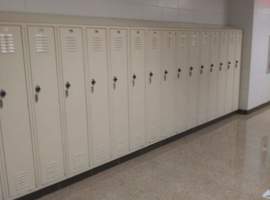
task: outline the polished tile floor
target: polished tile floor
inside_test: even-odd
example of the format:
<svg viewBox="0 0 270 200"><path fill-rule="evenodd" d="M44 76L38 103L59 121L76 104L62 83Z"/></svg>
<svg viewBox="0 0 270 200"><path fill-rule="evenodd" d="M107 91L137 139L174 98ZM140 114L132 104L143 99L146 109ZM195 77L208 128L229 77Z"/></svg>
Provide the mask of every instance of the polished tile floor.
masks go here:
<svg viewBox="0 0 270 200"><path fill-rule="evenodd" d="M239 115L235 115L196 132L179 140L166 145L89 178L70 186L41 198L41 200L259 200L264 192L270 187L270 109L269 107L247 116Z"/></svg>

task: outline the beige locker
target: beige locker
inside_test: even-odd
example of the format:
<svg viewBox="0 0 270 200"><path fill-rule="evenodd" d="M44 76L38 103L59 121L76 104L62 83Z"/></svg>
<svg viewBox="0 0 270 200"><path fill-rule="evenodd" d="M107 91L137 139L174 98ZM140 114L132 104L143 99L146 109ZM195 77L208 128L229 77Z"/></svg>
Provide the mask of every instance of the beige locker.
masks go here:
<svg viewBox="0 0 270 200"><path fill-rule="evenodd" d="M92 28L87 28L87 59L88 63L87 74L87 79L88 109L90 129L90 154L93 167L103 164L107 162L111 159L111 145L110 128L109 101L108 78L108 56L107 54L108 44L106 36L106 29Z"/></svg>
<svg viewBox="0 0 270 200"><path fill-rule="evenodd" d="M160 66L161 60L161 33L158 31L150 30L146 32L146 40L145 67L146 92L146 132L147 142L151 144L152 143L156 142L162 138L161 133L161 127L160 114L161 116L160 107L160 97L161 93L160 89L161 79L161 70Z"/></svg>
<svg viewBox="0 0 270 200"><path fill-rule="evenodd" d="M234 75L233 98L233 111L237 111L239 108L240 82L241 63L242 39L242 33L241 31L237 31L235 34L235 56L233 62L234 71Z"/></svg>
<svg viewBox="0 0 270 200"><path fill-rule="evenodd" d="M209 71L209 77L208 102L208 121L210 121L216 118L218 114L217 109L217 90L219 63L219 33L217 32L212 32L210 38L210 65L208 69Z"/></svg>
<svg viewBox="0 0 270 200"><path fill-rule="evenodd" d="M162 31L161 46L161 53L162 57L161 62L161 73L162 77L161 84L161 132L163 139L176 134L175 109L175 91L176 69L176 31Z"/></svg>
<svg viewBox="0 0 270 200"><path fill-rule="evenodd" d="M32 74L33 94L35 114L36 124L36 131L38 142L37 146L39 155L39 166L41 183L43 186L61 179L64 175L63 162L63 150L61 133L60 122L60 116L59 99L57 79L56 58L55 45L54 28L45 26L30 26L28 29L30 52L30 57Z"/></svg>
<svg viewBox="0 0 270 200"><path fill-rule="evenodd" d="M201 45L200 59L199 80L199 92L198 101L199 99L198 106L198 124L200 125L206 123L208 119L208 111L209 91L209 81L210 73L209 68L211 60L210 59L210 32L205 32L205 31L201 33L200 41Z"/></svg>
<svg viewBox="0 0 270 200"><path fill-rule="evenodd" d="M192 128L198 125L198 113L197 115L198 107L198 100L199 80L199 71L200 47L200 32L189 32L189 46L188 65L189 67L188 74L186 74L188 77L187 81L188 85L188 93L187 108L188 106L187 114L188 118L187 120L187 124L188 128Z"/></svg>
<svg viewBox="0 0 270 200"><path fill-rule="evenodd" d="M233 101L234 75L234 70L233 65L235 54L235 36L234 32L230 31L226 34L228 34L228 56L226 65L226 82L225 101L225 114L231 113L233 110Z"/></svg>
<svg viewBox="0 0 270 200"><path fill-rule="evenodd" d="M225 115L225 106L226 88L226 66L228 61L227 60L227 55L228 49L227 51L228 45L228 41L227 32L225 31L221 31L220 34L220 38L219 43L220 41L219 52L219 62L218 73L218 81L217 86L218 84L217 91L217 110L218 114L217 117L219 117Z"/></svg>
<svg viewBox="0 0 270 200"><path fill-rule="evenodd" d="M130 48L129 71L129 135L130 147L131 151L133 151L143 147L146 143L145 130L145 66L144 59L145 47L144 30L130 30Z"/></svg>
<svg viewBox="0 0 270 200"><path fill-rule="evenodd" d="M110 29L110 60L111 74L110 78L111 88L111 135L112 133L111 141L113 158L117 158L122 156L128 153L129 149L128 118L128 71L127 73L128 67L128 31L124 29Z"/></svg>
<svg viewBox="0 0 270 200"><path fill-rule="evenodd" d="M177 39L176 43L177 47L176 51L177 53L176 57L177 59L177 69L175 69L176 73L176 81L175 90L176 98L175 111L176 125L177 133L181 133L187 129L187 112L188 110L186 104L187 106L188 84L187 86L188 70L189 70L188 63L188 32L177 32Z"/></svg>
<svg viewBox="0 0 270 200"><path fill-rule="evenodd" d="M65 118L65 122L66 146L68 167L68 174L74 174L83 171L87 170L89 167L89 157L87 125L86 102L85 86L84 77L84 61L82 41L82 30L79 28L66 28L62 27L64 28L60 28L60 39L61 59L63 75L63 82L61 88L64 92Z"/></svg>
<svg viewBox="0 0 270 200"><path fill-rule="evenodd" d="M30 127L28 106L25 74L24 63L24 56L22 44L21 28L18 26L0 26L0 67L1 71L0 76L0 122L1 120L0 133L1 139L3 143L3 149L5 161L6 175L8 183L8 191L10 197L15 197L19 195L24 194L35 187L32 141Z"/></svg>

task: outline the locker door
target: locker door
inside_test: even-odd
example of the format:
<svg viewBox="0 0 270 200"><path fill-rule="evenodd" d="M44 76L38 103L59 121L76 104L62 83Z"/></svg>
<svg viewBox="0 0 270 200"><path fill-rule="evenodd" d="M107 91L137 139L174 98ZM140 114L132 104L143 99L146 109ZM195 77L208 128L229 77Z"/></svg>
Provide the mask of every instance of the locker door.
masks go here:
<svg viewBox="0 0 270 200"><path fill-rule="evenodd" d="M217 100L217 107L218 117L222 116L225 114L225 110L226 84L226 73L227 55L227 46L228 48L227 40L227 36L226 31L221 31L223 32L220 32L220 41L219 52L219 63L218 73L218 77Z"/></svg>
<svg viewBox="0 0 270 200"><path fill-rule="evenodd" d="M201 51L200 56L199 83L199 95L198 100L199 98L198 109L198 124L202 124L206 122L207 122L208 112L208 105L209 95L208 97L209 91L208 93L209 87L209 77L210 73L208 69L209 69L210 63L210 33L204 31L201 35Z"/></svg>
<svg viewBox="0 0 270 200"><path fill-rule="evenodd" d="M160 110L160 96L161 94L160 89L161 71L160 66L161 60L160 55L161 57L161 33L158 31L146 31L146 56L145 62L146 72L145 76L146 80L146 134L148 143L153 143L161 139Z"/></svg>
<svg viewBox="0 0 270 200"><path fill-rule="evenodd" d="M95 167L109 161L111 157L110 129L109 110L108 72L108 66L107 51L108 45L106 37L106 29L87 29L87 34L88 66L87 73L88 109L90 124L90 130L91 136L90 140L91 156L93 167Z"/></svg>
<svg viewBox="0 0 270 200"><path fill-rule="evenodd" d="M24 58L22 44L21 29L17 26L0 26L0 67L1 71L0 76L0 117L1 121L0 126L0 132L3 144L3 153L4 151L6 173L8 184L9 196L14 197L26 193L35 187L34 176L34 171L33 156L31 136L29 120L29 115L27 97L26 84L24 66Z"/></svg>
<svg viewBox="0 0 270 200"><path fill-rule="evenodd" d="M210 50L210 61L211 63L209 69L208 69L210 73L209 76L209 84L208 97L209 95L208 102L208 121L210 121L216 118L218 113L217 110L217 90L218 76L219 56L219 33L217 32L212 32L211 34L210 43L211 41Z"/></svg>
<svg viewBox="0 0 270 200"><path fill-rule="evenodd" d="M240 31L235 33L235 57L233 62L234 68L234 78L233 95L233 111L235 111L239 109L239 104L240 80L241 64L241 60L242 42L242 34Z"/></svg>
<svg viewBox="0 0 270 200"><path fill-rule="evenodd" d="M234 63L235 49L234 51L235 43L234 34L235 33L231 32L226 33L228 34L228 56L226 70L226 87L225 112L227 114L232 112L233 110L233 88L234 76L233 61Z"/></svg>
<svg viewBox="0 0 270 200"><path fill-rule="evenodd" d="M57 78L56 61L55 46L54 29L51 27L39 27L31 26L28 31L29 37L30 53L34 95L33 96L35 103L36 133L37 133L39 153L40 169L41 183L45 185L58 180L64 176L63 163L63 151L61 134L60 123L59 100Z"/></svg>
<svg viewBox="0 0 270 200"><path fill-rule="evenodd" d="M111 75L110 81L111 85L111 116L112 146L112 150L113 158L121 157L129 152L128 116L128 79L127 66L128 62L127 43L127 38L128 34L127 30L121 29L110 29L110 53Z"/></svg>
<svg viewBox="0 0 270 200"><path fill-rule="evenodd" d="M61 56L62 60L63 80L64 82L61 88L62 88L64 92L65 104L65 116L66 128L65 132L67 137L66 140L66 147L68 162L68 173L71 174L77 173L83 171L87 169L89 165L88 146L87 126L86 113L86 107L85 103L86 98L85 91L83 54L82 39L82 30L79 28L61 28L60 31Z"/></svg>
<svg viewBox="0 0 270 200"><path fill-rule="evenodd" d="M132 151L139 149L145 145L145 84L144 49L144 30L130 30L130 51L129 68L130 66L129 73L129 109L130 113L129 114L129 122L130 126L129 127L130 147Z"/></svg>
<svg viewBox="0 0 270 200"><path fill-rule="evenodd" d="M161 87L161 124L162 122L161 133L164 139L176 134L175 125L175 89L174 89L176 77L176 32L172 31L162 31L162 47L161 52L162 58L161 63L161 72L162 76Z"/></svg>
<svg viewBox="0 0 270 200"><path fill-rule="evenodd" d="M197 113L198 107L198 98L199 78L199 68L200 50L200 46L199 41L200 33L198 32L190 32L189 35L189 53L188 58L189 58L188 62L189 66L188 75L188 99L187 103L188 109L187 113L188 117L187 123L188 128L192 128L196 126L198 123L198 117Z"/></svg>
<svg viewBox="0 0 270 200"><path fill-rule="evenodd" d="M176 102L175 107L176 113L176 124L177 132L180 133L186 130L187 128L187 114L188 110L186 104L187 106L188 84L187 86L188 70L189 70L188 65L188 33L186 32L178 32L177 35L177 69L175 69L177 74L176 77L177 77L175 89L176 97Z"/></svg>

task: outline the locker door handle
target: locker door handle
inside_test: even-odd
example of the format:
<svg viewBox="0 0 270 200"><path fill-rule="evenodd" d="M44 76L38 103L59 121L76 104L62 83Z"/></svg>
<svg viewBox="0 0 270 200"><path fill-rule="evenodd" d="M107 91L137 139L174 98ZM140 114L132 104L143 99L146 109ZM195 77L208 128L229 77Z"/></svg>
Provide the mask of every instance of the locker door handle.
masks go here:
<svg viewBox="0 0 270 200"><path fill-rule="evenodd" d="M69 90L71 86L70 82L66 82L65 86L66 88L65 93L66 99L69 95Z"/></svg>
<svg viewBox="0 0 270 200"><path fill-rule="evenodd" d="M229 70L231 66L231 62L229 60L227 68Z"/></svg>
<svg viewBox="0 0 270 200"><path fill-rule="evenodd" d="M133 75L132 78L132 82L133 88L135 85L135 81L137 77L134 73Z"/></svg>
<svg viewBox="0 0 270 200"><path fill-rule="evenodd" d="M116 83L118 80L116 76L114 76L113 81L113 88L115 91L116 87Z"/></svg>
<svg viewBox="0 0 270 200"><path fill-rule="evenodd" d="M168 80L167 79L167 76L168 72L166 69L164 72L164 81Z"/></svg>
<svg viewBox="0 0 270 200"><path fill-rule="evenodd" d="M152 78L154 74L151 72L149 74L149 84L153 83L152 82Z"/></svg>
<svg viewBox="0 0 270 200"><path fill-rule="evenodd" d="M200 74L204 74L203 73L204 66L202 65L200 69Z"/></svg>
<svg viewBox="0 0 270 200"><path fill-rule="evenodd" d="M40 86L36 86L35 89L35 102L37 103L39 100L39 94L41 91L41 87Z"/></svg>
<svg viewBox="0 0 270 200"><path fill-rule="evenodd" d="M239 61L237 60L235 63L235 68L239 67L238 66Z"/></svg>
<svg viewBox="0 0 270 200"><path fill-rule="evenodd" d="M223 71L222 70L223 63L220 63L219 71Z"/></svg>
<svg viewBox="0 0 270 200"><path fill-rule="evenodd" d="M193 71L193 67L190 67L189 76L192 76Z"/></svg>
<svg viewBox="0 0 270 200"><path fill-rule="evenodd" d="M2 109L4 105L3 100L6 96L6 91L5 90L1 90L0 93L0 108Z"/></svg>
<svg viewBox="0 0 270 200"><path fill-rule="evenodd" d="M211 64L210 68L210 72L213 72L214 64Z"/></svg>
<svg viewBox="0 0 270 200"><path fill-rule="evenodd" d="M91 84L91 92L94 93L94 87L96 83L96 80L94 79L92 79Z"/></svg>
<svg viewBox="0 0 270 200"><path fill-rule="evenodd" d="M177 75L177 78L180 79L181 68L178 68L177 73L178 71Z"/></svg>

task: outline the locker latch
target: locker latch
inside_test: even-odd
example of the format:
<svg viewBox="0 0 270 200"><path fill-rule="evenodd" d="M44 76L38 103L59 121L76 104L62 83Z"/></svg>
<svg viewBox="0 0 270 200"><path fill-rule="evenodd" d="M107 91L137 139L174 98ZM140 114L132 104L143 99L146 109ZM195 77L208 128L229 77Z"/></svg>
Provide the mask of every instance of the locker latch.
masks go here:
<svg viewBox="0 0 270 200"><path fill-rule="evenodd" d="M168 72L166 69L164 72L164 81L168 80L167 79L167 76Z"/></svg>
<svg viewBox="0 0 270 200"><path fill-rule="evenodd" d="M222 70L223 63L220 63L219 70L219 71L223 71Z"/></svg>
<svg viewBox="0 0 270 200"><path fill-rule="evenodd" d="M116 89L116 85L117 81L118 80L116 76L114 76L113 81L113 89L115 90Z"/></svg>
<svg viewBox="0 0 270 200"><path fill-rule="evenodd" d="M94 79L92 79L91 84L91 93L94 93L94 87L96 83L96 80Z"/></svg>
<svg viewBox="0 0 270 200"><path fill-rule="evenodd" d="M4 105L3 99L6 97L6 91L2 90L0 92L0 108L2 109Z"/></svg>
<svg viewBox="0 0 270 200"><path fill-rule="evenodd" d="M149 75L149 84L153 83L152 82L152 78L154 74L152 73L154 72L150 72Z"/></svg>
<svg viewBox="0 0 270 200"><path fill-rule="evenodd" d="M200 74L204 74L203 73L204 66L202 65L200 69Z"/></svg>
<svg viewBox="0 0 270 200"><path fill-rule="evenodd" d="M135 86L135 82L136 78L137 78L135 74L133 74L132 78L132 82L133 88Z"/></svg>
<svg viewBox="0 0 270 200"><path fill-rule="evenodd" d="M236 59L235 68L239 67L238 66L239 61L237 60Z"/></svg>
<svg viewBox="0 0 270 200"><path fill-rule="evenodd" d="M68 82L66 82L65 87L66 88L65 93L65 94L66 99L69 95L69 90L71 86L72 85Z"/></svg>
<svg viewBox="0 0 270 200"><path fill-rule="evenodd" d="M229 70L231 66L231 62L229 60L227 68Z"/></svg>
<svg viewBox="0 0 270 200"><path fill-rule="evenodd" d="M35 102L37 103L39 100L39 94L41 91L41 87L37 85L35 88Z"/></svg>
<svg viewBox="0 0 270 200"><path fill-rule="evenodd" d="M210 68L210 72L213 72L214 64L211 64Z"/></svg>
<svg viewBox="0 0 270 200"><path fill-rule="evenodd" d="M189 76L192 76L193 72L193 67L190 67L189 74Z"/></svg>
<svg viewBox="0 0 270 200"><path fill-rule="evenodd" d="M180 79L181 68L178 68L178 72L177 70L178 74L177 72L177 78Z"/></svg>

